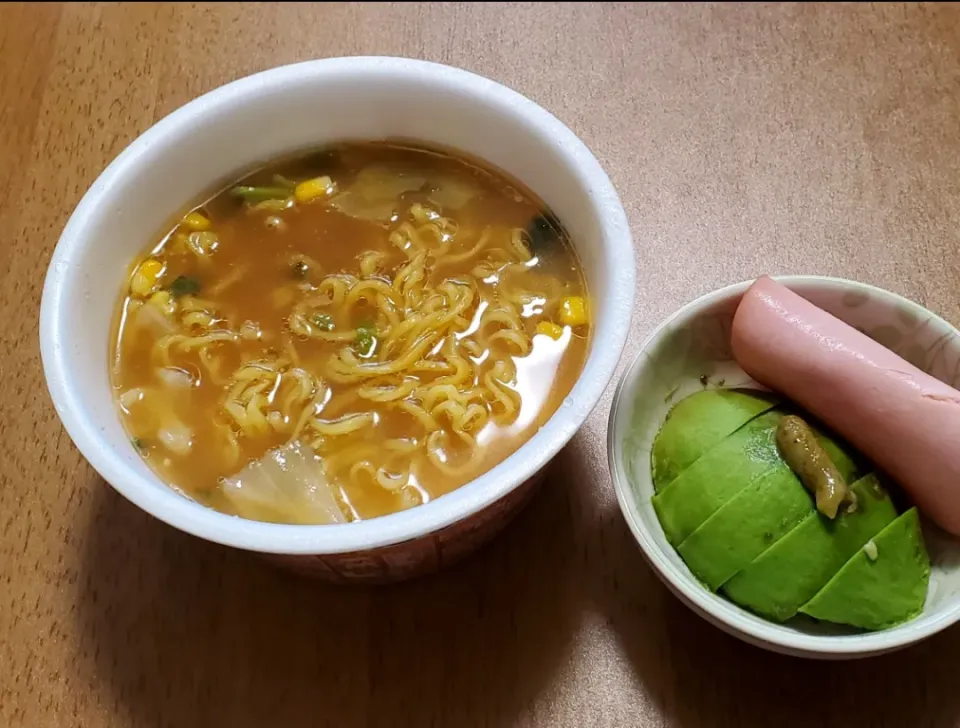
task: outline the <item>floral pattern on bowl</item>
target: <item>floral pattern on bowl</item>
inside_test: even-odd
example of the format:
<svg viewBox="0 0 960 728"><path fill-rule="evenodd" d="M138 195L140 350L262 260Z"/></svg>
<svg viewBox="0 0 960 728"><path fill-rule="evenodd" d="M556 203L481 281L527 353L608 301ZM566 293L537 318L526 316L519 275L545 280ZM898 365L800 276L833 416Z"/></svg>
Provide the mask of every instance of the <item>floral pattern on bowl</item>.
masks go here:
<svg viewBox="0 0 960 728"><path fill-rule="evenodd" d="M650 500L654 493L650 472L650 451L654 438L671 406L681 399L703 388L761 387L736 364L730 348L730 328L740 298L751 282L745 282L714 292L685 306L652 334L619 385L610 419L609 458L618 498L630 526L654 567L670 588L687 603L723 629L753 643L783 652L808 656L842 657L881 653L914 642L960 618L960 544L929 523L923 525L933 565L925 613L909 623L882 633L855 635L845 629L797 619L786 625L771 624L702 587L666 540ZM840 279L812 276L791 276L777 279L800 295L875 339L929 374L956 387L960 387L960 334L950 324L917 304L892 293L868 285ZM877 636L901 634L885 641ZM934 625L922 634L926 623Z"/></svg>

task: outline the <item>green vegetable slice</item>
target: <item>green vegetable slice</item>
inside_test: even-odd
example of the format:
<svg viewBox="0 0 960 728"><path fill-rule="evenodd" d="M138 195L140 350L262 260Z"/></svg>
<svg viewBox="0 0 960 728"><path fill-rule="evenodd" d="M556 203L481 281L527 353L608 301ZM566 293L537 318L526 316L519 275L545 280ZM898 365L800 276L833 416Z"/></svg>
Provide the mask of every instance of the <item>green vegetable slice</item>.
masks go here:
<svg viewBox="0 0 960 728"><path fill-rule="evenodd" d="M748 422L772 408L778 403L775 396L759 391L731 389L709 389L685 397L671 408L654 441L651 454L652 475L655 489L659 492L665 488L689 466Z"/></svg>
<svg viewBox="0 0 960 728"><path fill-rule="evenodd" d="M538 256L555 250L565 236L563 227L559 220L553 213L548 212L538 215L532 219L525 229L525 234L528 241L533 255Z"/></svg>
<svg viewBox="0 0 960 728"><path fill-rule="evenodd" d="M175 297L180 297L184 295L190 295L199 292L201 286L198 280L189 276L181 275L172 282L168 288L169 292Z"/></svg>
<svg viewBox="0 0 960 728"><path fill-rule="evenodd" d="M376 344L376 336L377 332L374 323L365 321L356 327L356 337L353 343L354 350L360 355L366 357L372 355Z"/></svg>
<svg viewBox="0 0 960 728"><path fill-rule="evenodd" d="M297 186L297 182L279 174L274 174L272 180L277 187L281 187L291 191Z"/></svg>
<svg viewBox="0 0 960 728"><path fill-rule="evenodd" d="M896 518L895 507L875 475L871 474L855 482L851 487L857 498L857 508L845 511L833 521L815 511L727 582L721 590L734 602L774 621L782 622L794 616L801 607L811 600L860 548Z"/></svg>
<svg viewBox="0 0 960 728"><path fill-rule="evenodd" d="M845 624L869 630L885 629L914 617L922 611L926 597L930 573L930 565L916 508L911 508L883 529L860 549L800 611L818 619Z"/></svg>

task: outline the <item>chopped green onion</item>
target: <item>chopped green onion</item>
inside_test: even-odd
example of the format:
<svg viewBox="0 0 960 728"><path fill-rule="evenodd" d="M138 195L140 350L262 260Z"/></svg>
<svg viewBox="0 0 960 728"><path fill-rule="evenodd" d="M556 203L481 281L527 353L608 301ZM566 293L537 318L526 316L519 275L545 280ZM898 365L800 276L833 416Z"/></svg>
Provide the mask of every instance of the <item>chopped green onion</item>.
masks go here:
<svg viewBox="0 0 960 728"><path fill-rule="evenodd" d="M297 186L297 182L279 174L275 174L272 179L276 186L281 187L292 190Z"/></svg>
<svg viewBox="0 0 960 728"><path fill-rule="evenodd" d="M285 199L291 197L291 190L285 187L273 186L237 186L231 189L230 194L243 200L249 203L256 203L268 200Z"/></svg>
<svg viewBox="0 0 960 728"><path fill-rule="evenodd" d="M356 336L353 342L353 347L356 352L362 356L368 356L372 355L376 342L376 336L377 332L373 321L365 321L356 327Z"/></svg>
<svg viewBox="0 0 960 728"><path fill-rule="evenodd" d="M145 445L141 438L137 437L131 437L131 443L135 449L141 452L145 450Z"/></svg>
<svg viewBox="0 0 960 728"><path fill-rule="evenodd" d="M175 297L197 293L201 287L199 282L194 278L181 275L176 278L168 287L170 294Z"/></svg>
<svg viewBox="0 0 960 728"><path fill-rule="evenodd" d="M247 203L249 209L257 211L280 212L287 210L295 204L293 197L286 197L282 199L269 199L254 203Z"/></svg>
<svg viewBox="0 0 960 728"><path fill-rule="evenodd" d="M314 313L310 318L310 323L315 327L323 331L330 331L334 329L334 322L331 315L324 313Z"/></svg>
<svg viewBox="0 0 960 728"><path fill-rule="evenodd" d="M533 255L537 256L555 250L565 236L564 230L558 219L551 213L537 215L531 220L525 231Z"/></svg>

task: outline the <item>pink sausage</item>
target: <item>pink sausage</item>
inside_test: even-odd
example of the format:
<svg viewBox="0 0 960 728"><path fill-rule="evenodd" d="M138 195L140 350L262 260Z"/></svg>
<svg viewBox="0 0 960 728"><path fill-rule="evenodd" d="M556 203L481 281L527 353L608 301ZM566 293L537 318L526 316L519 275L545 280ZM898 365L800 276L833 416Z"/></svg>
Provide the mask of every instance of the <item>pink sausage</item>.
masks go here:
<svg viewBox="0 0 960 728"><path fill-rule="evenodd" d="M922 511L948 531L960 536L960 392L924 373L888 349L766 276L759 278L745 294L735 314L732 329L732 349L737 362L754 379L802 406L835 430L903 486Z"/></svg>

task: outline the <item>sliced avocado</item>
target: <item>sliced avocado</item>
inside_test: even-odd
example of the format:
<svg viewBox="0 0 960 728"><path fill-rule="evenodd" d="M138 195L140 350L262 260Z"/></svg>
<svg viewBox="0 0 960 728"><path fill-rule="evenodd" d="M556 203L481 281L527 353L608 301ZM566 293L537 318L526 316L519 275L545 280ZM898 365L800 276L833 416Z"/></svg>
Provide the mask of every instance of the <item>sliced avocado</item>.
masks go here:
<svg viewBox="0 0 960 728"><path fill-rule="evenodd" d="M681 543L677 550L691 572L714 592L726 581L769 547L811 513L813 506L810 496L790 469L785 464L776 467L755 480L718 510Z"/></svg>
<svg viewBox="0 0 960 728"><path fill-rule="evenodd" d="M917 616L923 610L930 574L930 564L924 541L916 508L911 508L887 526L857 551L833 577L800 611L817 619L873 630L885 629Z"/></svg>
<svg viewBox="0 0 960 728"><path fill-rule="evenodd" d="M842 567L854 553L896 518L896 509L874 473L855 482L851 487L857 498L856 508L839 515L833 522L815 510L791 531L723 585L723 592L734 602L774 621L782 622L794 616Z"/></svg>
<svg viewBox="0 0 960 728"><path fill-rule="evenodd" d="M653 443L651 455L652 474L655 490L660 491L670 483L686 468L701 456L752 419L775 406L778 400L774 395L757 390L714 389L701 391L684 398L670 410Z"/></svg>
<svg viewBox="0 0 960 728"><path fill-rule="evenodd" d="M741 491L711 516L679 546L678 551L690 570L713 591L749 564L811 514L816 507L813 498L786 464L782 464L767 472ZM817 437L847 483L855 479L856 467L852 459L833 441L819 433Z"/></svg>
<svg viewBox="0 0 960 728"><path fill-rule="evenodd" d="M699 458L670 484L654 496L652 501L663 529L671 544L680 544L722 506L756 478L772 468L782 464L775 442L775 431L782 412L775 410L764 413L749 422Z"/></svg>

